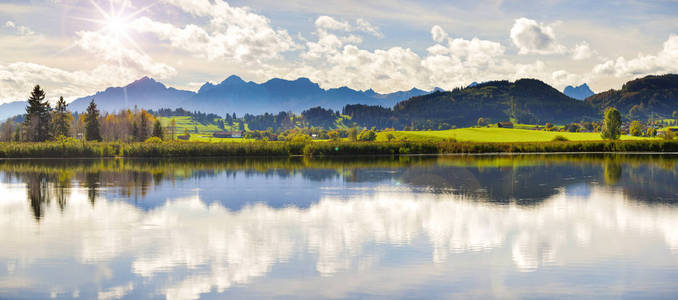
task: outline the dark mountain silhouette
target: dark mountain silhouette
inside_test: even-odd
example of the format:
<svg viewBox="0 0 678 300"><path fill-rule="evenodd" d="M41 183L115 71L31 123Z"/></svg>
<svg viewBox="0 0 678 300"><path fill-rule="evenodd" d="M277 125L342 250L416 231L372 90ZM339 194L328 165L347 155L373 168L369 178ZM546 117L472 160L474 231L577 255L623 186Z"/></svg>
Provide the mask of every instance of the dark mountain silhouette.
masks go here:
<svg viewBox="0 0 678 300"><path fill-rule="evenodd" d="M99 109L106 112L116 112L125 109L132 109L136 106L139 108L149 109L170 108L176 108L195 95L195 93L190 91L178 90L173 88L169 88L149 77L144 77L124 87L111 87L94 95L77 99L70 103L68 108L72 111L84 112L93 98Z"/></svg>
<svg viewBox="0 0 678 300"><path fill-rule="evenodd" d="M565 95L541 81L533 79L521 79L515 82L503 81L492 81L461 89L456 89L449 92L438 92L427 95L415 97L397 104L394 108L394 113L401 118L414 121L421 120L429 120L446 123L458 126L474 125L479 117L488 118L493 121L504 121L514 117L519 123L564 123L599 118L600 114L594 107L584 102L573 99Z"/></svg>
<svg viewBox="0 0 678 300"><path fill-rule="evenodd" d="M678 75L674 74L667 74L658 76L652 75L630 81L623 85L622 90L611 90L597 94L587 98L586 102L591 104L603 111L606 107L615 107L625 116L632 119L646 119L652 115L656 117L671 118L673 111L678 110Z"/></svg>
<svg viewBox="0 0 678 300"><path fill-rule="evenodd" d="M201 87L196 95L182 104L183 107L197 110L222 114L233 112L240 114L247 113L253 114L272 113L282 111L300 112L306 109L319 106L330 109L339 110L347 104L366 104L390 107L401 101L414 96L424 95L430 92L417 89L386 94L379 94L372 90L358 91L345 87L329 89L323 89L317 84L306 78L301 78L292 81L283 79L275 78L261 84L246 82L236 76L231 76L217 85L207 83Z"/></svg>
<svg viewBox="0 0 678 300"><path fill-rule="evenodd" d="M572 86L568 86L564 89L563 94L575 99L582 100L586 99L586 98L595 94L589 87L586 83L583 84L575 87Z"/></svg>
<svg viewBox="0 0 678 300"><path fill-rule="evenodd" d="M93 98L102 112L114 112L124 109L142 108L146 109L175 108L182 107L187 110L208 112L222 115L235 112L239 114L262 114L266 112L273 113L281 111L290 111L298 113L306 109L318 106L338 110L348 104L361 104L380 105L390 107L396 103L414 96L424 95L430 92L414 88L410 90L386 94L377 93L372 90L358 91L345 87L325 90L305 77L293 81L275 78L261 84L243 81L240 77L233 75L218 84L206 83L196 92L169 88L151 78L144 77L124 87L111 87L90 96L79 98L68 104L71 111L83 112ZM23 112L26 103L21 101L12 104L12 109L3 109L2 114L6 118Z"/></svg>

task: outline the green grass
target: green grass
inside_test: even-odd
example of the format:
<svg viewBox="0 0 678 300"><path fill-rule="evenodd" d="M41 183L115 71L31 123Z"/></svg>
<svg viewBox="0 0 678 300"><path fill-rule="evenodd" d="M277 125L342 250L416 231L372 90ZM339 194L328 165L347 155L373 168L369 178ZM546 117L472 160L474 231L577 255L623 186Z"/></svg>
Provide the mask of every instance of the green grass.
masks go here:
<svg viewBox="0 0 678 300"><path fill-rule="evenodd" d="M215 138L211 135L193 134L191 134L189 141L194 142L198 142L221 143L235 143L252 142L256 141L255 139L239 138Z"/></svg>
<svg viewBox="0 0 678 300"><path fill-rule="evenodd" d="M214 124L205 125L198 122L194 121L192 117L188 116L179 116L177 117L158 117L163 127L166 127L170 125L172 119L174 119L177 128L176 133L179 134L183 134L185 129L188 129L190 133L194 133L196 127L197 125L198 132L204 134L216 132L222 130Z"/></svg>
<svg viewBox="0 0 678 300"><path fill-rule="evenodd" d="M555 137L559 135L564 137L571 141L600 141L602 139L599 133L585 133L555 132L521 129L495 128L464 128L439 131L403 131L383 132L377 133L377 141L386 141L389 133L394 135L395 139L401 139L405 138L410 141L442 141L448 139L455 139L461 142L543 142L552 141ZM648 138L626 136L622 136L621 140L652 140Z"/></svg>

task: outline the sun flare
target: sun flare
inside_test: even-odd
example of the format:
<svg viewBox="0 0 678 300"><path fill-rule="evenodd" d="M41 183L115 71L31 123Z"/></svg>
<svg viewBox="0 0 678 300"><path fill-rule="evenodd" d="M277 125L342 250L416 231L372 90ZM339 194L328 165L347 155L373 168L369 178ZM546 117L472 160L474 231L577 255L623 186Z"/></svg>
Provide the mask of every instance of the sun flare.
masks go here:
<svg viewBox="0 0 678 300"><path fill-rule="evenodd" d="M127 35L128 25L127 20L126 19L118 16L112 16L107 18L106 23L106 29L112 34L116 37L123 36Z"/></svg>

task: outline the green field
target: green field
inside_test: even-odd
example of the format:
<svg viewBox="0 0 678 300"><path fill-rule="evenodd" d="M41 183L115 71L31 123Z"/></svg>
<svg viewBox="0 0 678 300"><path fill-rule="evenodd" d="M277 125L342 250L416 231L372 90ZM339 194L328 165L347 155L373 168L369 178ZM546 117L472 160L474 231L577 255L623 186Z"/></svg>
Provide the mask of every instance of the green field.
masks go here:
<svg viewBox="0 0 678 300"><path fill-rule="evenodd" d="M198 122L194 121L192 117L188 116L178 116L176 117L158 117L163 127L168 127L170 124L172 119L174 119L177 128L176 130L177 134L183 134L185 129L188 129L190 133L194 133L197 126L198 133L205 134L221 131L215 124L211 124L205 125Z"/></svg>
<svg viewBox="0 0 678 300"><path fill-rule="evenodd" d="M393 135L397 140L405 138L412 141L421 141L423 140L436 141L448 139L454 139L458 141L483 142L539 142L552 141L555 137L559 135L564 137L571 141L591 141L602 140L600 133L585 133L555 132L521 129L495 128L464 128L439 131L403 131L381 132L377 134L377 141L386 141L389 133ZM625 135L620 138L623 140L640 140L649 138L627 136Z"/></svg>
<svg viewBox="0 0 678 300"><path fill-rule="evenodd" d="M571 141L597 141L602 140L599 133L579 133L531 130L537 125L517 124L517 128L499 128L495 127L475 128L465 128L437 131L401 131L379 132L377 136L377 141L387 141L387 134L392 134L396 140L406 139L412 141L441 141L451 139L459 141L478 142L542 142L551 141L557 136L562 136ZM172 119L176 120L176 135L182 135L187 128L191 136L190 141L195 141L221 143L245 142L254 140L241 138L213 138L211 134L222 130L214 124L202 124L195 121L189 116L179 117L158 117L164 127L168 127ZM622 135L621 140L640 140L649 138ZM232 126L227 126L226 131L235 130L239 127L237 123Z"/></svg>
<svg viewBox="0 0 678 300"><path fill-rule="evenodd" d="M189 116L178 116L174 117L158 117L163 127L167 127L171 124L171 120L174 119L176 127L176 135L183 135L187 128L191 136L189 141L212 142L243 142L252 141L251 139L235 138L212 138L212 133L222 131L216 124L202 124L193 120L193 118ZM235 131L238 125L236 122L233 126L226 126L226 131ZM195 132L197 127L197 133Z"/></svg>

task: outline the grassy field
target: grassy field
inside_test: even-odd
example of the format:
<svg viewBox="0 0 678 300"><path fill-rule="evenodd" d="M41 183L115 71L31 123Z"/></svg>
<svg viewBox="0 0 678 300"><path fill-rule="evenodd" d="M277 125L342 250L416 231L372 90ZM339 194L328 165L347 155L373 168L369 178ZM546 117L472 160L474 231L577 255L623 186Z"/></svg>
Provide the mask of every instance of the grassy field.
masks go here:
<svg viewBox="0 0 678 300"><path fill-rule="evenodd" d="M599 133L583 133L555 132L520 129L494 128L464 128L439 131L403 131L383 132L377 133L377 141L387 141L387 134L391 134L397 139L401 139L405 138L411 141L440 141L448 139L456 139L457 141L480 142L543 142L552 141L555 137L559 135L564 137L571 141L598 141L602 139ZM647 140L648 138L628 136L622 136L621 140Z"/></svg>
<svg viewBox="0 0 678 300"><path fill-rule="evenodd" d="M163 127L168 127L170 124L172 119L174 119L177 128L176 130L177 134L183 134L185 129L188 129L189 132L194 133L197 126L198 133L206 134L221 131L215 124L204 125L198 122L196 122L189 116L180 116L176 117L158 117Z"/></svg>
<svg viewBox="0 0 678 300"><path fill-rule="evenodd" d="M551 141L557 136L562 136L571 141L598 141L602 140L599 133L586 133L554 132L538 130L529 130L537 125L517 124L513 129L492 127L480 128L465 128L437 131L403 131L381 132L377 133L377 141L387 141L387 135L392 134L396 140L406 139L410 141L429 141L433 142L453 139L462 142L546 142ZM173 118L177 127L176 134L181 136L187 128L191 136L190 141L217 143L239 143L253 141L252 139L236 138L221 139L212 137L213 132L222 131L214 124L205 125L194 121L191 117L186 116L182 117L160 117L161 125L168 126ZM623 135L621 140L643 140L648 138ZM228 132L239 127L237 123L226 128ZM342 124L350 119L342 119L337 122Z"/></svg>
<svg viewBox="0 0 678 300"><path fill-rule="evenodd" d="M167 127L171 124L171 120L174 119L176 127L176 135L183 135L187 128L191 136L190 141L202 142L225 143L238 143L252 141L252 139L236 138L212 138L212 133L222 131L216 124L209 124L205 125L195 121L189 116L178 116L176 117L159 117L162 126ZM238 123L234 123L234 126L226 126L226 131L235 131L238 127ZM198 133L195 133L197 127Z"/></svg>

